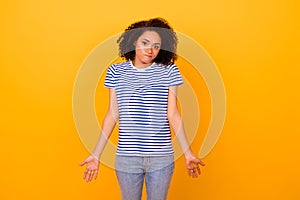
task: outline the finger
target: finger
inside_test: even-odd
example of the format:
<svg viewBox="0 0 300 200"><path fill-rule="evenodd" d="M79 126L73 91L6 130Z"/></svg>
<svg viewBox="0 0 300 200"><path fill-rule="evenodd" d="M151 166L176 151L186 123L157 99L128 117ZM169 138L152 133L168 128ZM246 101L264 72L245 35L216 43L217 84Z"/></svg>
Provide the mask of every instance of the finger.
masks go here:
<svg viewBox="0 0 300 200"><path fill-rule="evenodd" d="M94 171L91 171L89 179L89 182L93 181L92 180L94 175Z"/></svg>
<svg viewBox="0 0 300 200"><path fill-rule="evenodd" d="M192 170L190 169L186 170L188 171L188 175L191 176L192 176Z"/></svg>
<svg viewBox="0 0 300 200"><path fill-rule="evenodd" d="M93 181L92 180L95 175L96 170L92 170L90 171L91 173L90 174L89 181Z"/></svg>
<svg viewBox="0 0 300 200"><path fill-rule="evenodd" d="M86 180L85 178L86 182L89 182L91 174L90 172L92 171L88 171L88 172L86 176Z"/></svg>
<svg viewBox="0 0 300 200"><path fill-rule="evenodd" d="M202 166L205 166L206 164L202 161L201 160L199 164Z"/></svg>
<svg viewBox="0 0 300 200"><path fill-rule="evenodd" d="M198 172L197 169L194 169L195 178L199 177L198 176Z"/></svg>
<svg viewBox="0 0 300 200"><path fill-rule="evenodd" d="M196 171L193 169L189 169L188 171L190 176L193 178L195 178Z"/></svg>
<svg viewBox="0 0 300 200"><path fill-rule="evenodd" d="M193 178L197 178L197 176L198 178L197 173L194 172L193 174Z"/></svg>
<svg viewBox="0 0 300 200"><path fill-rule="evenodd" d="M89 176L88 170L85 174L84 179L87 183L87 181Z"/></svg>
<svg viewBox="0 0 300 200"><path fill-rule="evenodd" d="M92 175L90 172L87 180L87 182L90 182Z"/></svg>
<svg viewBox="0 0 300 200"><path fill-rule="evenodd" d="M200 168L198 170L198 167L195 171L195 172L197 176L198 179L198 175L199 177L201 173Z"/></svg>
<svg viewBox="0 0 300 200"><path fill-rule="evenodd" d="M85 180L87 176L88 171L87 168L84 172L83 179Z"/></svg>
<svg viewBox="0 0 300 200"><path fill-rule="evenodd" d="M88 169L86 171L86 179L85 177L86 182L89 182L91 178L92 172L92 170Z"/></svg>
<svg viewBox="0 0 300 200"><path fill-rule="evenodd" d="M197 168L197 172L200 176L201 172L201 171L199 167Z"/></svg>
<svg viewBox="0 0 300 200"><path fill-rule="evenodd" d="M92 181L93 180L94 172L93 170L91 173L90 180L88 181Z"/></svg>
<svg viewBox="0 0 300 200"><path fill-rule="evenodd" d="M193 171L192 176L193 178L197 178L197 175L195 171Z"/></svg>
<svg viewBox="0 0 300 200"><path fill-rule="evenodd" d="M84 161L78 164L81 166L82 166L87 163L86 162L86 161Z"/></svg>
<svg viewBox="0 0 300 200"><path fill-rule="evenodd" d="M201 162L201 160L197 158L195 158L194 161L196 164L200 164Z"/></svg>
<svg viewBox="0 0 300 200"><path fill-rule="evenodd" d="M195 173L193 171L191 174L192 179L193 178L195 178Z"/></svg>
<svg viewBox="0 0 300 200"><path fill-rule="evenodd" d="M98 170L96 170L94 176L95 181L98 175Z"/></svg>

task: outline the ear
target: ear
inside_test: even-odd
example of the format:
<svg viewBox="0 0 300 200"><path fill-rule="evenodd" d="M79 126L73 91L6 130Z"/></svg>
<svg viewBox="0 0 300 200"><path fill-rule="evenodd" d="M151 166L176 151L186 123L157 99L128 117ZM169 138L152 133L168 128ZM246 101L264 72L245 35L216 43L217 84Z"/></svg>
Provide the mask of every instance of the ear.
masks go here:
<svg viewBox="0 0 300 200"><path fill-rule="evenodd" d="M136 46L136 42L138 41L134 41L133 46Z"/></svg>

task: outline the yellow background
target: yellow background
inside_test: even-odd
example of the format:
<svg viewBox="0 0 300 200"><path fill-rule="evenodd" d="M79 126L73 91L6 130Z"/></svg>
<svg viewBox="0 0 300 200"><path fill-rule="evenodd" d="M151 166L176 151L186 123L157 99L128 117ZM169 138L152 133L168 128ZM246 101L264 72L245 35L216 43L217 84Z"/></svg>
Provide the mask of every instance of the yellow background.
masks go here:
<svg viewBox="0 0 300 200"><path fill-rule="evenodd" d="M82 179L83 169L77 165L89 154L80 140L74 124L72 113L72 91L76 75L82 62L94 47L109 37L124 30L127 25L138 20L158 16L165 17L176 30L192 37L206 49L217 65L224 81L227 95L227 114L224 129L219 141L213 150L204 160L207 164L200 178L195 180L188 177L185 171L183 157L176 161L176 168L168 199L300 199L299 144L300 135L299 116L300 108L299 59L299 4L297 0L279 1L238 0L182 1L74 1L41 1L1 1L0 6L1 25L0 40L0 70L1 111L0 142L1 154L0 199L120 199L120 193L114 171L102 164L97 182L86 184ZM196 138L192 146L195 152L200 151L201 139ZM185 66L179 66L183 73Z"/></svg>

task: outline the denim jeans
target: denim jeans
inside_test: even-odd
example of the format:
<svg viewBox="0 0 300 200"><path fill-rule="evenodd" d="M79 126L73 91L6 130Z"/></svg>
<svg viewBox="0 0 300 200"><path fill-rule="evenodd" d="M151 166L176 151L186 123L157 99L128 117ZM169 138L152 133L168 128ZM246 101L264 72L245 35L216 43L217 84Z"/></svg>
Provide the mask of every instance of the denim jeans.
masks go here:
<svg viewBox="0 0 300 200"><path fill-rule="evenodd" d="M117 155L115 165L116 169L116 173L121 190L122 196L122 200L140 200L142 195L142 191L144 180L146 182L147 200L166 200L171 180L174 170L174 155L151 157L127 156L121 156Z"/></svg>

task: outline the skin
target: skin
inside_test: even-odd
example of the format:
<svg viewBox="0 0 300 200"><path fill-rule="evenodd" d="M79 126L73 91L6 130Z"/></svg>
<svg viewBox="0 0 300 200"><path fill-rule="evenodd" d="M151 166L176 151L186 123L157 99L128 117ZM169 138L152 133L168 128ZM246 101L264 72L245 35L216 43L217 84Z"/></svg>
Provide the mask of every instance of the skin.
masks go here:
<svg viewBox="0 0 300 200"><path fill-rule="evenodd" d="M97 144L92 154L86 158L83 162L80 163L80 167L86 165L86 167L83 178L86 182L90 182L93 178L96 179L98 175L99 166L100 162L100 157L105 146L114 128L119 117L116 93L115 89L109 88L109 96L110 100L109 107L103 122L102 127L102 132L100 136ZM194 155L188 143L185 133L182 119L178 110L177 105L177 86L170 86L169 89L168 101L167 110L167 116L170 124L184 153L186 165L187 172L190 177L197 178L201 173L200 166L205 166L205 164L198 158ZM151 65L159 52L160 48L162 42L160 36L154 31L145 31L137 40L134 44L136 54L134 59L132 62L136 68L145 68Z"/></svg>
<svg viewBox="0 0 300 200"><path fill-rule="evenodd" d="M161 44L161 40L160 35L153 31L145 31L137 40L134 44L135 48L135 59L132 61L135 66L139 68L143 68L147 67L151 65L158 54L160 49Z"/></svg>

